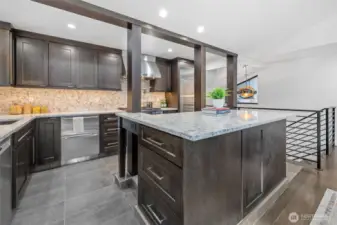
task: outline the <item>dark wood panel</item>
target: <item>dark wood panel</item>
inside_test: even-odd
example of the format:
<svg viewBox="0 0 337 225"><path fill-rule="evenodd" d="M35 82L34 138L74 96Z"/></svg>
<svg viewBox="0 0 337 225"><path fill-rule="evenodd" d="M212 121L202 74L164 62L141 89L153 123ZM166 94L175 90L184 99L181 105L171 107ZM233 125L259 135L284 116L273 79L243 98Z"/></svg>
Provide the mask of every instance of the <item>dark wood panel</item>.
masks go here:
<svg viewBox="0 0 337 225"><path fill-rule="evenodd" d="M258 201L262 197L263 191L263 160L262 137L263 127L257 127L253 128L242 130L242 163L243 195L243 208L244 214L247 214Z"/></svg>
<svg viewBox="0 0 337 225"><path fill-rule="evenodd" d="M36 86L40 86L44 87L48 85L48 45L46 42L34 39L25 38L17 37L16 42L16 84L19 85Z"/></svg>
<svg viewBox="0 0 337 225"><path fill-rule="evenodd" d="M121 85L122 67L123 65L121 56L115 54L103 52L99 52L98 57L98 86L100 89L121 90Z"/></svg>
<svg viewBox="0 0 337 225"><path fill-rule="evenodd" d="M175 59L171 61L171 92L167 92L165 93L165 97L167 100L168 107L171 107L178 108L178 111L180 111L180 103L179 105L180 98L179 100L180 93L179 66L179 60L177 59Z"/></svg>
<svg viewBox="0 0 337 225"><path fill-rule="evenodd" d="M236 132L195 142L185 141L183 177L184 224L202 225L209 224L215 225L219 224L226 225L230 225L237 224L242 218L241 208L242 198L241 163L241 132Z"/></svg>
<svg viewBox="0 0 337 225"><path fill-rule="evenodd" d="M182 167L183 155L183 139L155 129L144 126L141 126L139 140L142 145L150 149L158 154L162 156L179 166Z"/></svg>
<svg viewBox="0 0 337 225"><path fill-rule="evenodd" d="M171 209L181 216L182 216L182 170L178 167L159 155L144 147L139 144L139 175L151 185L156 185L159 189L163 199L170 205Z"/></svg>
<svg viewBox="0 0 337 225"><path fill-rule="evenodd" d="M275 187L286 177L286 120L269 124L264 126L263 131L263 163L264 169L263 167L264 175L264 192L267 193L271 191Z"/></svg>
<svg viewBox="0 0 337 225"><path fill-rule="evenodd" d="M12 36L10 30L0 29L0 86L7 86L11 84L12 69L11 60L12 55L11 52L12 51L11 40Z"/></svg>
<svg viewBox="0 0 337 225"><path fill-rule="evenodd" d="M78 64L77 61L76 48L72 46L62 45L61 44L49 43L49 85L55 87L65 87L74 88L76 84L76 80L77 68Z"/></svg>
<svg viewBox="0 0 337 225"><path fill-rule="evenodd" d="M91 50L90 49L78 48L78 78L77 87L80 88L92 88L94 89L98 87L98 61L97 57L98 55L97 51Z"/></svg>

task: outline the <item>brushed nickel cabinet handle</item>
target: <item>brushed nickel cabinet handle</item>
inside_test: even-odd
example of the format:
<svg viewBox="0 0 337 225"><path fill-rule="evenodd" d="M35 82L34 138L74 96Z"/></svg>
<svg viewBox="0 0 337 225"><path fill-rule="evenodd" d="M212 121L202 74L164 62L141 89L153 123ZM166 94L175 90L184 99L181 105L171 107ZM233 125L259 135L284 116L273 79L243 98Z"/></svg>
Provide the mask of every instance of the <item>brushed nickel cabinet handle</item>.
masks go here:
<svg viewBox="0 0 337 225"><path fill-rule="evenodd" d="M161 147L162 146L165 144L157 141L156 141L153 139L149 137L146 138L146 139L154 144L155 144Z"/></svg>
<svg viewBox="0 0 337 225"><path fill-rule="evenodd" d="M106 130L108 131L118 131L118 128L110 128L108 129Z"/></svg>
<svg viewBox="0 0 337 225"><path fill-rule="evenodd" d="M149 211L154 217L158 223L158 224L162 224L166 219L163 215L162 218L164 219L160 219L160 215L159 217L154 211L152 207L153 205L151 204L149 205L147 205L147 207Z"/></svg>
<svg viewBox="0 0 337 225"><path fill-rule="evenodd" d="M153 172L153 168L152 167L148 167L147 169L154 177L160 181L164 179L164 177L159 175L154 171Z"/></svg>

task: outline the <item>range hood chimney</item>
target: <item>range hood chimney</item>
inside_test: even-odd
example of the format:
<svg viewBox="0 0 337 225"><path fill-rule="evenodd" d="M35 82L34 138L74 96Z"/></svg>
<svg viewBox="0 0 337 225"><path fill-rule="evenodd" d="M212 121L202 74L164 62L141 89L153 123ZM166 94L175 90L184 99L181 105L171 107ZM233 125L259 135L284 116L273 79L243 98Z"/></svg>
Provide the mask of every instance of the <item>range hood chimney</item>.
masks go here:
<svg viewBox="0 0 337 225"><path fill-rule="evenodd" d="M161 78L161 74L158 67L156 63L156 58L152 56L146 55L142 55L141 68L141 76L145 79L156 79Z"/></svg>
<svg viewBox="0 0 337 225"><path fill-rule="evenodd" d="M161 74L158 67L156 63L156 58L152 56L146 55L142 55L141 60L141 74L142 78L147 79L156 79L161 78ZM127 63L128 65L127 58L127 52L125 51L122 52L123 64L125 68L125 74L122 75L126 76L127 72Z"/></svg>

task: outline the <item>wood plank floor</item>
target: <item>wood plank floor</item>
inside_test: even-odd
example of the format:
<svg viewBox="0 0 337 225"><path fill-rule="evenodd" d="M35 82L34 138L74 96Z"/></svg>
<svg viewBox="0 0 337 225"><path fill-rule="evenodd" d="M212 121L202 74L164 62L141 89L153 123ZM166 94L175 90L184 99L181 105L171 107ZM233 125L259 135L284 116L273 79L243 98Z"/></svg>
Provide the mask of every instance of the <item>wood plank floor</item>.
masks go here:
<svg viewBox="0 0 337 225"><path fill-rule="evenodd" d="M292 180L288 188L269 211L255 224L257 225L285 225L289 224L304 225L310 224L312 218L327 188L337 191L337 153L333 152L323 164L323 171L318 171L315 169L303 168L301 172ZM289 213L295 212L300 215L300 220L296 223L291 223L289 220Z"/></svg>

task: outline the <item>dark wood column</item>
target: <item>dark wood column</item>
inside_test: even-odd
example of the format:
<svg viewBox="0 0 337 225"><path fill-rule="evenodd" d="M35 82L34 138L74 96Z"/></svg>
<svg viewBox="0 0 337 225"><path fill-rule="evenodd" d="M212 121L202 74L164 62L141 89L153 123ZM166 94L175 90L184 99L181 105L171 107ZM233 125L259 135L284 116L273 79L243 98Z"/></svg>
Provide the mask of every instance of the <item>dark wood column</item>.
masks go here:
<svg viewBox="0 0 337 225"><path fill-rule="evenodd" d="M206 50L204 46L196 46L194 50L194 62L195 72L194 83L195 81L194 88L194 94L195 100L194 105L195 111L201 111L201 109L205 107L206 101L206 54Z"/></svg>
<svg viewBox="0 0 337 225"><path fill-rule="evenodd" d="M127 83L127 112L141 112L141 27L133 24L128 24L127 43Z"/></svg>
<svg viewBox="0 0 337 225"><path fill-rule="evenodd" d="M141 111L141 27L133 24L129 24L127 34L127 111L135 113ZM133 176L138 174L138 139L137 135L123 128L124 124L124 120L120 118L120 135L119 166L119 177L125 177L125 175L129 175ZM127 169L127 174L125 173L125 169Z"/></svg>
<svg viewBox="0 0 337 225"><path fill-rule="evenodd" d="M227 88L232 91L231 94L231 96L227 97L227 104L229 108L233 108L237 106L237 56L235 56L227 55Z"/></svg>

